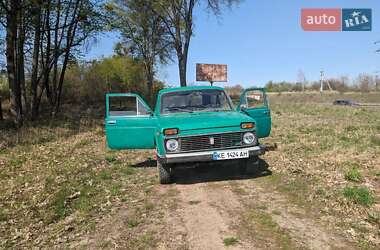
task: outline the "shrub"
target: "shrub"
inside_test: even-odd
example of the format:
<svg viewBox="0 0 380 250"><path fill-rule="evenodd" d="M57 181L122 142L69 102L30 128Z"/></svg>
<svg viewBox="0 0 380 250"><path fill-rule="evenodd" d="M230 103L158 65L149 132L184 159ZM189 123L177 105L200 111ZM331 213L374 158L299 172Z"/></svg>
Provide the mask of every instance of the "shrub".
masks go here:
<svg viewBox="0 0 380 250"><path fill-rule="evenodd" d="M70 64L65 75L63 98L66 102L86 104L95 104L104 102L105 93L112 92L122 92L120 93L132 92L140 94L146 101L152 101L159 90L160 90L165 86L162 82L155 80L153 84L152 97L148 97L148 90L144 75L143 65L139 60L126 56L114 56L112 57L104 58L98 61L93 61L88 63L78 64Z"/></svg>

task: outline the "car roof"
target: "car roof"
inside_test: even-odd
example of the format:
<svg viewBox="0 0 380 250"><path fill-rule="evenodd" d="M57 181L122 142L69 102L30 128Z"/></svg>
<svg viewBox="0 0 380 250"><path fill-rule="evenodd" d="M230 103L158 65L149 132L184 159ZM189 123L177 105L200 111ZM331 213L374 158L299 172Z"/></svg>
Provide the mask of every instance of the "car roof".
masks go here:
<svg viewBox="0 0 380 250"><path fill-rule="evenodd" d="M187 86L189 87L184 87L166 88L159 91L159 95L161 95L167 93L181 91L201 90L215 89L216 90L225 90L221 87L213 86Z"/></svg>

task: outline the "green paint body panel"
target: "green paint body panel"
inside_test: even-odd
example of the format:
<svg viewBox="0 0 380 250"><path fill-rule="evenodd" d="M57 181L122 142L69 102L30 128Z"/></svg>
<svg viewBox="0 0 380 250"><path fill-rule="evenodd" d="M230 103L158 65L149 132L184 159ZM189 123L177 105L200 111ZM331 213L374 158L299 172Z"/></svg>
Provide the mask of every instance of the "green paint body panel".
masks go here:
<svg viewBox="0 0 380 250"><path fill-rule="evenodd" d="M237 110L245 113L256 120L256 133L259 138L264 138L269 136L271 131L271 113L269 108L269 104L265 89L263 88L251 88L244 90L240 98L240 103ZM260 91L263 93L264 99L264 105L260 107L252 108L247 108L243 110L241 109L241 105L246 103L246 94L250 91Z"/></svg>
<svg viewBox="0 0 380 250"><path fill-rule="evenodd" d="M157 117L150 115L146 115L131 117L115 116L109 115L109 97L116 96L122 97L125 96L137 97L140 101L144 103L143 99L139 96L135 94L131 94L106 94L106 111L105 126L107 141L108 146L113 149L148 149L155 148L155 142L154 137L157 127Z"/></svg>
<svg viewBox="0 0 380 250"><path fill-rule="evenodd" d="M242 122L255 122L257 133L259 138L267 137L270 133L271 123L270 114L267 99L265 102L265 107L254 109L246 109L242 112L239 105L236 111L202 112L165 114L160 114L161 96L166 93L179 91L190 90L216 89L221 90L224 88L208 86L197 86L193 87L188 87L164 89L159 92L154 113L150 110L144 101L139 95L127 93L128 94L106 94L106 110L105 127L108 146L112 149L157 149L157 154L161 156L165 156L164 136L163 131L168 128L179 128L179 134L175 136L183 136L220 133L226 132L249 131L240 127ZM149 111L150 114L146 115L129 117L127 116L113 116L109 114L109 97L113 96L129 96L135 97L143 103ZM241 102L246 92L246 89L241 98ZM261 89L265 95L265 90Z"/></svg>

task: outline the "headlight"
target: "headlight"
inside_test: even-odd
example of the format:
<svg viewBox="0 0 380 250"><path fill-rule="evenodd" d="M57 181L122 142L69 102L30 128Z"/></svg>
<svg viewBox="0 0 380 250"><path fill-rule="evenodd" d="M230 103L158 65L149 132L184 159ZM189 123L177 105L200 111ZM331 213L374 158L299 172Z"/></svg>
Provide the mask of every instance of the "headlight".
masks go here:
<svg viewBox="0 0 380 250"><path fill-rule="evenodd" d="M177 140L173 139L170 139L166 141L166 149L170 151L176 151L178 148L179 144Z"/></svg>
<svg viewBox="0 0 380 250"><path fill-rule="evenodd" d="M243 137L243 142L246 144L256 144L257 142L257 140L254 134L250 132L248 132L244 134Z"/></svg>

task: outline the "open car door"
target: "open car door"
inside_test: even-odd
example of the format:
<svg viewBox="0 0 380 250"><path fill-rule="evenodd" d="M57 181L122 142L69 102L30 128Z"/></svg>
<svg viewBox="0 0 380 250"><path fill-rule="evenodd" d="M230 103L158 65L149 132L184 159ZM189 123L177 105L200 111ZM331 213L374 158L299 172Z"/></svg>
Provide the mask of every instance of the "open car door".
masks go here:
<svg viewBox="0 0 380 250"><path fill-rule="evenodd" d="M256 132L258 137L261 138L267 137L270 135L271 127L271 116L267 96L264 88L250 88L245 90L242 94L240 98L240 102L238 108L238 110L242 111L256 120Z"/></svg>
<svg viewBox="0 0 380 250"><path fill-rule="evenodd" d="M154 137L157 125L157 120L150 108L139 95L128 93L114 93L106 95L106 111L105 126L107 142L108 146L112 149L148 149L155 148Z"/></svg>

